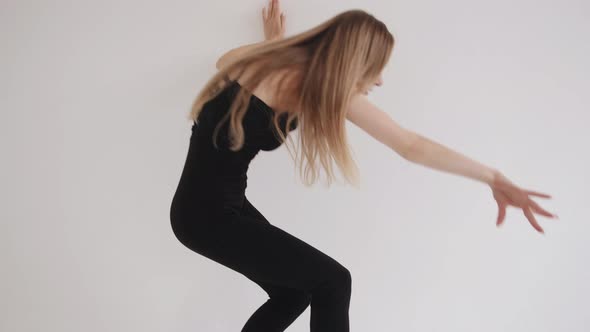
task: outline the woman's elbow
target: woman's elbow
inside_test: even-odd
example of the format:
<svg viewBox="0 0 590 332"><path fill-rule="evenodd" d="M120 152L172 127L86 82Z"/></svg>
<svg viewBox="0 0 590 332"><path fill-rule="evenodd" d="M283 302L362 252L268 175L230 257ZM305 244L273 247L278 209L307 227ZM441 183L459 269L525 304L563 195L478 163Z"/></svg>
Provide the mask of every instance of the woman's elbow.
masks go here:
<svg viewBox="0 0 590 332"><path fill-rule="evenodd" d="M422 136L412 131L408 131L403 139L399 140L399 144L392 144L391 148L398 152L401 157L409 161L412 161L420 149L420 145L422 140Z"/></svg>

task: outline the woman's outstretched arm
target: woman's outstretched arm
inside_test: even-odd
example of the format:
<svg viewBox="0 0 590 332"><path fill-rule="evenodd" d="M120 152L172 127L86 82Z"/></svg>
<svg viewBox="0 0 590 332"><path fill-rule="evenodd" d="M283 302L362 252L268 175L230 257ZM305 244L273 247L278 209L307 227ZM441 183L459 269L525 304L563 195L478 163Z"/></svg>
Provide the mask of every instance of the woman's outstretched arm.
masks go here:
<svg viewBox="0 0 590 332"><path fill-rule="evenodd" d="M445 146L419 134L416 134L416 138L406 151L405 158L409 161L439 170L464 176L484 183L491 186L498 171L491 167L485 165Z"/></svg>
<svg viewBox="0 0 590 332"><path fill-rule="evenodd" d="M402 127L385 112L369 101L366 96L359 94L352 99L346 118L362 129L377 140L391 148L406 160L435 169L467 177L491 185L497 170L482 164L458 152L452 150L417 133Z"/></svg>
<svg viewBox="0 0 590 332"><path fill-rule="evenodd" d="M513 183L499 171L483 164L412 131L402 127L385 112L373 104L363 94L357 94L352 100L347 111L347 119L362 129L377 140L391 148L406 160L435 169L463 176L480 181L490 186L498 207L498 215L496 223L499 227L504 219L507 206L511 205L522 209L524 214L535 229L543 234L543 230L534 217L533 212L549 217L558 217L542 208L528 196L536 196L550 199L550 195L520 188Z"/></svg>

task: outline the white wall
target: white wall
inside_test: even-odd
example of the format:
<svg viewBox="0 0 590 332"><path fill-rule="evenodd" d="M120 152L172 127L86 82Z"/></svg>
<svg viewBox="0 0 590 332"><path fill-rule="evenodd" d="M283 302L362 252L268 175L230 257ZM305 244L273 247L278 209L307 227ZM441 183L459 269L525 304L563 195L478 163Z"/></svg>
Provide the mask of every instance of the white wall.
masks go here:
<svg viewBox="0 0 590 332"><path fill-rule="evenodd" d="M287 35L304 31L346 9L363 8L386 23L398 41L384 76L384 86L375 89L369 97L401 124L499 170L523 187L553 194L553 200L537 199L545 208L560 215L559 221L537 216L547 235L536 234L520 210L509 209L504 228L495 229L496 206L489 189L481 183L407 162L351 124L348 128L363 180L361 191L342 185L306 189L298 179L285 147L258 155L251 165L247 195L271 222L337 259L352 271L351 331L378 331L581 332L590 330L589 203L589 111L590 5L583 0L418 1L282 1L288 22ZM2 1L0 11L1 65L2 199L0 239L2 331L239 331L249 316L266 300L266 293L250 280L183 247L171 232L168 212L188 147L190 123L184 118L199 88L215 70L215 61L226 49L262 40L261 9L267 1ZM309 331L309 307L288 330Z"/></svg>

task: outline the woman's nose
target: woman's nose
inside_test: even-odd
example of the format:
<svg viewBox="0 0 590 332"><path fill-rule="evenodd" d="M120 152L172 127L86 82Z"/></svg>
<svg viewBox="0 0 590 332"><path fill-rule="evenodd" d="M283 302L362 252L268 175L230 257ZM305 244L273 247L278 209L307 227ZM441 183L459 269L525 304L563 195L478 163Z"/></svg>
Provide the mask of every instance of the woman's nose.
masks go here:
<svg viewBox="0 0 590 332"><path fill-rule="evenodd" d="M381 86L383 83L382 79L380 76L375 84L378 86Z"/></svg>

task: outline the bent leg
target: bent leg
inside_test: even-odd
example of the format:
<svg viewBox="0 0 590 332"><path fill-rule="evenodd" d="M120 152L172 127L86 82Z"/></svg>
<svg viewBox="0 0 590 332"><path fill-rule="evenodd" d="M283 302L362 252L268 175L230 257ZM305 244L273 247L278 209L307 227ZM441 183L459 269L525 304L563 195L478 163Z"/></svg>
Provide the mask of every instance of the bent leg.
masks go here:
<svg viewBox="0 0 590 332"><path fill-rule="evenodd" d="M238 210L228 209L225 213L192 229L195 234L185 234L183 243L190 249L240 273L270 290L269 304L259 308L260 313L255 316L269 317L271 311L283 316L283 322L266 321L268 328L256 326L259 330L270 331L278 331L290 319L294 320L297 311L303 311L307 305L306 301L307 294L311 294L311 320L310 324L312 332L349 332L349 318L348 314L351 290L351 273L342 265L327 255L307 243L271 224L252 217ZM253 317L250 325L264 324L262 318Z"/></svg>
<svg viewBox="0 0 590 332"><path fill-rule="evenodd" d="M266 282L250 278L254 282L258 284L268 295L269 299L254 312L245 324L241 332L274 331L284 331L302 314L309 305L311 300L311 293L283 286L279 286ZM240 212L240 214L254 218L263 223L270 224L263 214L260 212L245 198L244 204Z"/></svg>
<svg viewBox="0 0 590 332"><path fill-rule="evenodd" d="M268 300L257 309L250 317L245 324L241 332L255 332L262 331L275 332L285 331L305 310L309 306L311 299L311 293L286 287L272 285L272 284L251 279L263 288L269 295Z"/></svg>

